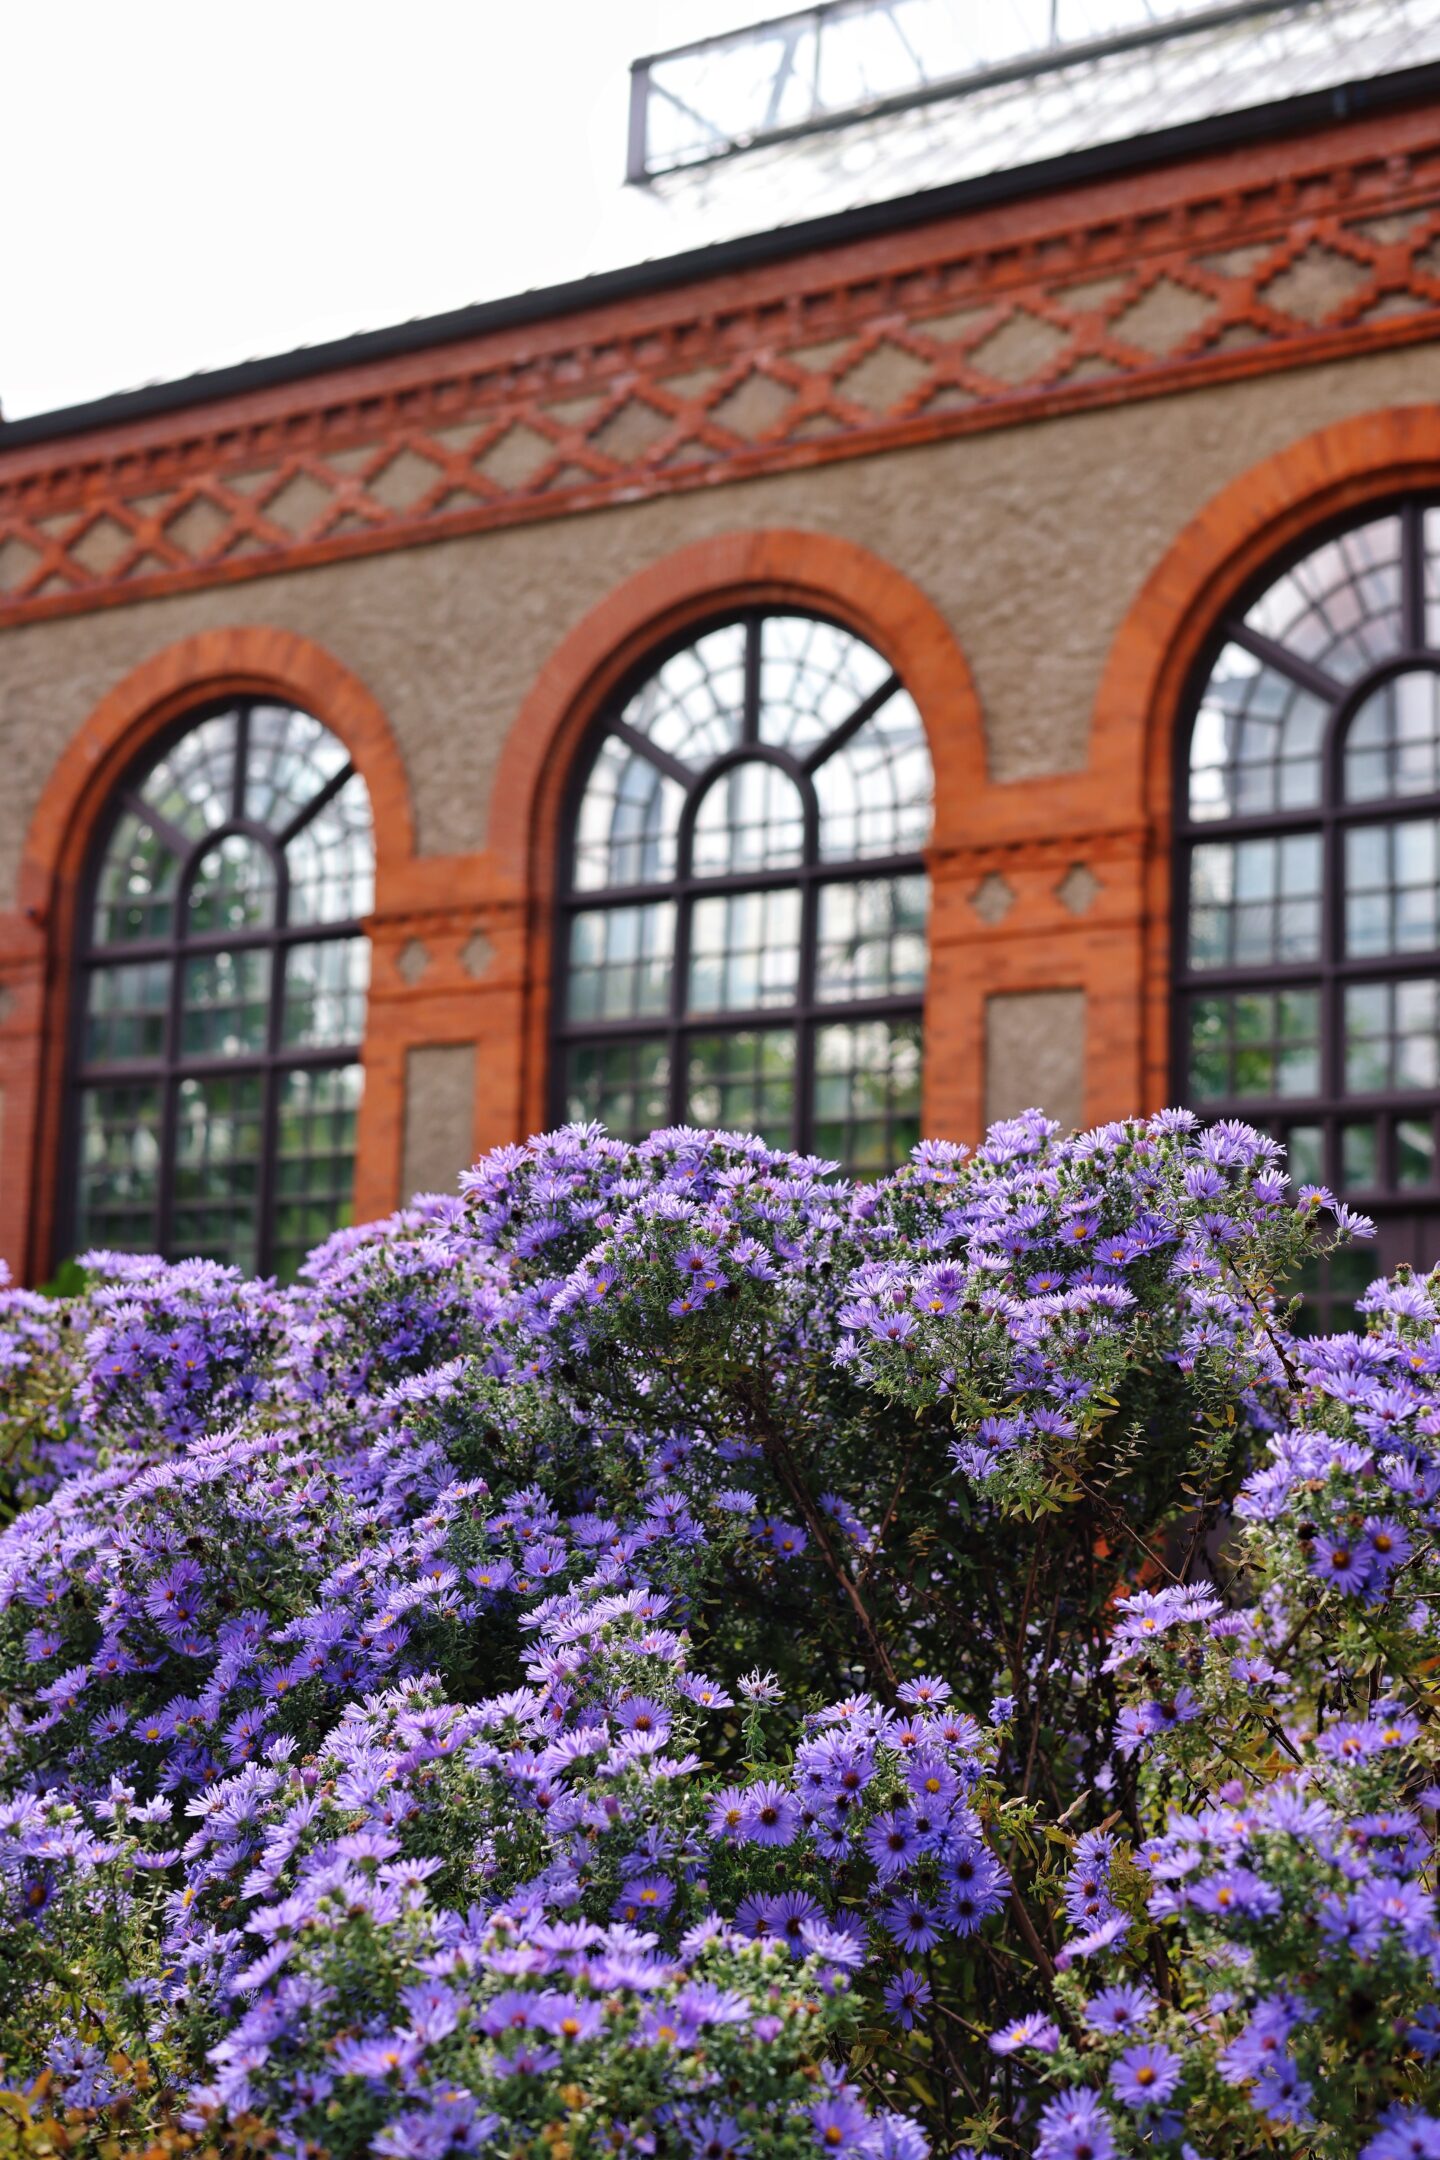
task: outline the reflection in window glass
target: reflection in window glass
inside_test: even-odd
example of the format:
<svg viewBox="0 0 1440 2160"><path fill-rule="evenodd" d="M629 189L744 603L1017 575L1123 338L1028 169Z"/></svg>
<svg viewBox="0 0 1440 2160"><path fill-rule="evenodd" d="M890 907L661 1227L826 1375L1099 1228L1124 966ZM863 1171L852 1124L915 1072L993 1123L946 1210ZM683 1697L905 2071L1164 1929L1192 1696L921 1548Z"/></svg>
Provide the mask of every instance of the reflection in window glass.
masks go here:
<svg viewBox="0 0 1440 2160"><path fill-rule="evenodd" d="M1349 683L1398 654L1403 646L1400 519L1388 514L1321 544L1271 585L1246 615L1246 624L1343 683Z"/></svg>
<svg viewBox="0 0 1440 2160"><path fill-rule="evenodd" d="M1440 942L1440 820L1411 818L1402 822L1350 827L1345 836L1345 948L1348 955L1358 957L1433 950Z"/></svg>
<svg viewBox="0 0 1440 2160"><path fill-rule="evenodd" d="M665 657L608 723L581 778L568 857L562 867L567 964L553 1080L558 1113L596 1119L628 1137L677 1122L759 1132L779 1144L823 1149L853 1171L892 1168L917 1131L928 886L921 857L931 829L933 778L921 717L882 655L849 632L815 617L762 612L719 626Z"/></svg>
<svg viewBox="0 0 1440 2160"><path fill-rule="evenodd" d="M1367 1094L1393 1089L1407 1091L1440 1087L1440 980L1424 979L1348 984L1344 990L1344 1072L1346 1093Z"/></svg>
<svg viewBox="0 0 1440 2160"><path fill-rule="evenodd" d="M826 1002L909 995L923 989L927 958L926 925L928 895L927 880L920 874L909 876L828 883L820 888L816 996Z"/></svg>
<svg viewBox="0 0 1440 2160"><path fill-rule="evenodd" d="M800 894L793 887L698 898L691 914L691 944L687 1009L693 1013L766 1009L795 1002L799 979Z"/></svg>
<svg viewBox="0 0 1440 2160"><path fill-rule="evenodd" d="M1410 1190L1432 1186L1435 1181L1436 1157L1436 1139L1433 1117L1426 1119L1411 1117L1397 1119L1396 1124L1397 1181L1401 1188Z"/></svg>
<svg viewBox="0 0 1440 2160"><path fill-rule="evenodd" d="M741 1029L721 1034L698 1035L690 1040L686 1081L688 1123L758 1135L774 1146L789 1146L794 1120L796 1039L793 1031Z"/></svg>
<svg viewBox="0 0 1440 2160"><path fill-rule="evenodd" d="M797 785L773 764L751 761L733 767L711 783L699 802L692 843L692 866L696 875L738 874L797 865L804 854L804 803Z"/></svg>
<svg viewBox="0 0 1440 2160"><path fill-rule="evenodd" d="M374 852L368 795L341 742L308 713L257 702L197 719L122 787L95 869L89 944L79 953L83 1023L74 1118L77 1165L72 1241L223 1259L248 1268L299 1265L302 1237L325 1235L348 1211L370 955L359 920L373 906ZM309 1103L319 1162L301 1214L277 1212L297 1156L281 1120L285 1104Z"/></svg>
<svg viewBox="0 0 1440 2160"><path fill-rule="evenodd" d="M1383 683L1358 708L1346 732L1344 764L1345 797L1350 803L1440 793L1440 674L1428 671L1407 673Z"/></svg>
<svg viewBox="0 0 1440 2160"><path fill-rule="evenodd" d="M569 1011L578 1019L612 1019L664 1013L669 1008L675 913L673 902L655 902L642 905L586 911L572 918L568 986Z"/></svg>
<svg viewBox="0 0 1440 2160"><path fill-rule="evenodd" d="M1219 994L1192 1000L1190 1030L1190 1088L1196 1100L1295 1098L1316 1094L1319 1084L1319 995L1315 990L1301 988L1281 991L1260 990Z"/></svg>
<svg viewBox="0 0 1440 2160"><path fill-rule="evenodd" d="M1285 961L1310 961L1319 957L1321 933L1322 844L1319 834L1305 833L1249 840L1203 843L1193 850L1191 871L1190 958L1193 968L1263 966Z"/></svg>
<svg viewBox="0 0 1440 2160"><path fill-rule="evenodd" d="M917 1021L873 1021L824 1026L817 1032L815 1080L815 1152L852 1167L859 1176L879 1176L904 1159L920 1138L920 1033Z"/></svg>
<svg viewBox="0 0 1440 2160"><path fill-rule="evenodd" d="M670 1121L670 1050L666 1039L633 1038L575 1046L566 1054L564 1116L571 1122L601 1121L617 1138L636 1140Z"/></svg>

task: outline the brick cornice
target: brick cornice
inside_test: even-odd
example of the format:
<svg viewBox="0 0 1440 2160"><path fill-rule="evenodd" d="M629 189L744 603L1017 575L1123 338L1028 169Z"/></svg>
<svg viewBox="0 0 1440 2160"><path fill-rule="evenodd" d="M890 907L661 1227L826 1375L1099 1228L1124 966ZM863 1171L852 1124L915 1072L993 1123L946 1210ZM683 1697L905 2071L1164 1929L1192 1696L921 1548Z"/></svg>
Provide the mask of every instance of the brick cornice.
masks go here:
<svg viewBox="0 0 1440 2160"><path fill-rule="evenodd" d="M1428 106L1011 203L451 345L62 441L0 451L0 625L72 612L912 444L1440 337L1440 113Z"/></svg>

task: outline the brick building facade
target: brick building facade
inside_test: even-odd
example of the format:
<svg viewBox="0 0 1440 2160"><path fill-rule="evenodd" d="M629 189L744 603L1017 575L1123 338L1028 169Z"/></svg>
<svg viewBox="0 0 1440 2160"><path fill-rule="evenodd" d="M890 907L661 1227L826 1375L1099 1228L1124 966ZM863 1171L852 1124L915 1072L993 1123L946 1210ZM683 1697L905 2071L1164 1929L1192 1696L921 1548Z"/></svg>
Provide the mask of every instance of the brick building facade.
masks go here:
<svg viewBox="0 0 1440 2160"><path fill-rule="evenodd" d="M1420 583L1368 660L1367 695L1429 666L1440 561L1423 509L1440 495L1440 114L1429 62L1007 174L908 194L452 318L0 429L0 1248L19 1277L37 1280L73 1247L95 868L125 794L197 715L295 708L335 737L368 794L375 842L352 1207L365 1219L565 1111L555 1040L564 833L598 730L652 662L721 622L766 611L823 618L873 648L919 711L934 775L921 1116L925 1130L974 1139L986 1120L1040 1100L1065 1122L1096 1121L1194 1093L1177 816L1194 712L1224 624L1331 536L1395 520ZM1423 1013L1382 1083L1356 1091L1382 1153L1349 1182L1380 1194L1396 1253L1430 1258L1439 1210ZM1328 1136L1327 1175L1350 1142L1343 1082L1282 1082L1283 1049L1253 1111ZM1296 943L1275 997L1320 978L1303 920L1334 883L1281 890ZM1424 871L1405 931L1380 946L1427 995ZM1409 823L1440 796L1440 777L1402 788ZM1290 686L1333 679L1304 656L1289 670L1266 646ZM1275 845L1306 825L1304 792L1281 810ZM1228 936L1230 977L1270 997ZM1221 1106L1247 1092L1233 1046Z"/></svg>

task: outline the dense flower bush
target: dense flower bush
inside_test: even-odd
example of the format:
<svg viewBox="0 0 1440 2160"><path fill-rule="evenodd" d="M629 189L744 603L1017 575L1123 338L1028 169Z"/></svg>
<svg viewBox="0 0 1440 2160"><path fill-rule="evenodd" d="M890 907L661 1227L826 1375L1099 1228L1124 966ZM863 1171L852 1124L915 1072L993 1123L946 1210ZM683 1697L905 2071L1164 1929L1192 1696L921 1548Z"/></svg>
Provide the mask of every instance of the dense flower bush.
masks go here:
<svg viewBox="0 0 1440 2160"><path fill-rule="evenodd" d="M1440 2155L1440 1933L1434 1907L1440 1476L1440 1277L1376 1283L1356 1333L1307 1338L1288 1290L1304 1261L1369 1228L1319 1189L1293 1193L1272 1140L1177 1112L1066 1138L1038 1113L995 1127L976 1154L935 1142L873 1188L737 1135L666 1131L635 1147L577 1127L490 1155L443 1197L320 1247L290 1290L214 1267L92 1254L75 1298L0 1292L0 2084L0 2151L234 2149L426 2160L453 2153L762 2160L964 2152L1062 2159Z"/></svg>

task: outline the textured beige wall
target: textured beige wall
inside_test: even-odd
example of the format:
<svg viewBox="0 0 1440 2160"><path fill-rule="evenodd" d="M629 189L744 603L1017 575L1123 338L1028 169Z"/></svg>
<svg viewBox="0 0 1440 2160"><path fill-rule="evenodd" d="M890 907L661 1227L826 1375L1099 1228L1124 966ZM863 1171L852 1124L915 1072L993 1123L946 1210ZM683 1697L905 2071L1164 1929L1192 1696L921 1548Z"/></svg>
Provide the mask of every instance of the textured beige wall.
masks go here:
<svg viewBox="0 0 1440 2160"><path fill-rule="evenodd" d="M1039 1107L1068 1130L1081 1125L1084 1087L1086 996L1079 988L999 993L986 999L985 1042L985 1124Z"/></svg>
<svg viewBox="0 0 1440 2160"><path fill-rule="evenodd" d="M415 1047L407 1051L401 1194L406 1199L418 1192L454 1193L458 1176L473 1160L476 1047L471 1043Z"/></svg>
<svg viewBox="0 0 1440 2160"><path fill-rule="evenodd" d="M18 848L57 749L119 678L156 649L206 626L261 622L301 632L323 644L366 683L389 715L410 771L422 852L468 851L483 841L490 785L500 745L540 667L563 635L623 578L692 540L729 529L790 524L841 535L870 547L918 583L949 618L976 674L995 777L1016 778L1081 766L1094 694L1112 637L1141 584L1181 527L1222 485L1317 426L1370 409L1422 400L1435 386L1434 350L1419 348L986 433L957 441L693 492L0 633L0 906L11 903Z"/></svg>

